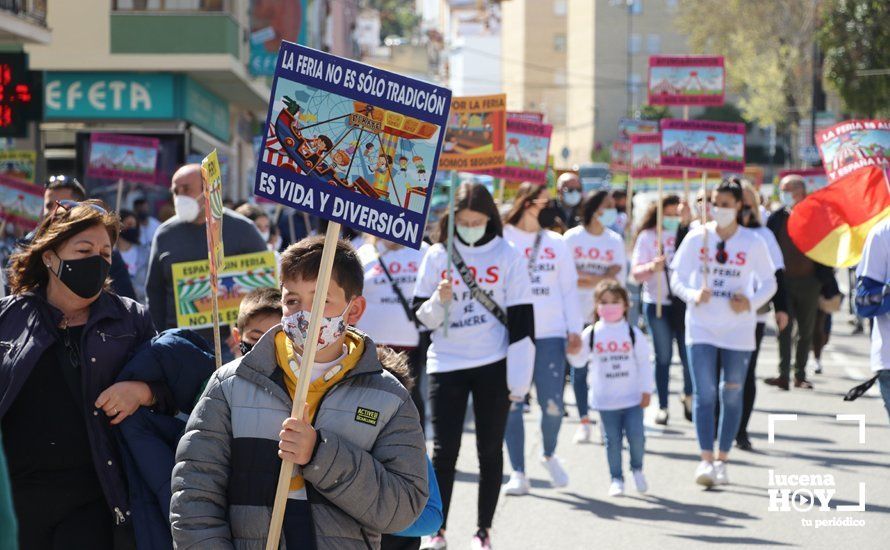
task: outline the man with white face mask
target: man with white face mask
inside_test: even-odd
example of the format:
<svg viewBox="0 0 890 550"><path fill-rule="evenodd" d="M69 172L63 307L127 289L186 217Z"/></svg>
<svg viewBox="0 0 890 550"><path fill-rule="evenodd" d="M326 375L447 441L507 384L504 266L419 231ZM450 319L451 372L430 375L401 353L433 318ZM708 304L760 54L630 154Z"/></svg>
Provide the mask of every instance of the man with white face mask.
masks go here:
<svg viewBox="0 0 890 550"><path fill-rule="evenodd" d="M818 309L818 300L821 293L835 286L833 270L810 259L795 245L788 234L787 225L792 209L808 196L802 176L792 174L785 177L779 182L783 207L772 214L766 225L774 234L781 249L785 265L785 279L790 321L784 330L779 333L779 372L777 377L766 379L766 383L784 390L789 390L792 353L794 347L794 387L812 390L812 383L807 380L806 367L809 354L812 347L814 330ZM796 323L797 331L792 330Z"/></svg>
<svg viewBox="0 0 890 550"><path fill-rule="evenodd" d="M557 216L563 222L568 230L578 225L580 217L579 206L583 197L581 184L577 174L570 172L566 172L559 176L557 181L558 195L557 203L558 207Z"/></svg>
<svg viewBox="0 0 890 550"><path fill-rule="evenodd" d="M176 327L172 265L177 263L207 259L208 255L204 210L204 198L200 164L191 164L180 167L173 175L171 189L176 215L165 222L158 228L152 240L146 284L146 295L150 313L157 329L161 330ZM226 209L223 216L223 239L225 255L230 256L267 251L266 245L253 223L242 215ZM209 329L197 331L212 342L212 335ZM228 327L223 327L222 339L228 337Z"/></svg>

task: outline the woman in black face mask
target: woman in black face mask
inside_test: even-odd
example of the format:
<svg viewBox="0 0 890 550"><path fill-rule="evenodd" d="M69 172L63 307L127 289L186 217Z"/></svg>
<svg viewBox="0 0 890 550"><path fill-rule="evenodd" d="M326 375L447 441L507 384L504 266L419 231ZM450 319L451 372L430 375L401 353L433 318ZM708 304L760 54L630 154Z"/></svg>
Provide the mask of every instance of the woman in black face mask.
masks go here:
<svg viewBox="0 0 890 550"><path fill-rule="evenodd" d="M113 382L137 347L155 334L152 322L144 308L131 300L113 295L107 289L112 250L120 229L117 217L105 211L98 201L75 202L61 201L38 229L29 247L12 257L9 276L12 295L0 301L0 419L19 524L19 547L32 549L79 548L111 549L132 540L127 488L113 428L142 405L162 406L171 399L168 388L139 382Z"/></svg>

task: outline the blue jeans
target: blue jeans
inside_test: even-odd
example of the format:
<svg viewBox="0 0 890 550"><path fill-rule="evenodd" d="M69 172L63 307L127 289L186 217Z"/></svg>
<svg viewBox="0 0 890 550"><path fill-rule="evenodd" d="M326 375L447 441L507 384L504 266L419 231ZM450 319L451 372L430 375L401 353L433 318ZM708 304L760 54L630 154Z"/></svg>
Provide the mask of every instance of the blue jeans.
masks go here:
<svg viewBox="0 0 890 550"><path fill-rule="evenodd" d="M563 399L564 367L566 360L566 338L544 338L535 341L536 348L533 380L536 390L537 400L541 408L541 429L543 441L543 455L548 458L554 454L564 411ZM512 468L516 472L525 472L524 448L525 438L523 418L523 403L512 402L506 426L505 439Z"/></svg>
<svg viewBox="0 0 890 550"><path fill-rule="evenodd" d="M723 349L707 344L691 344L688 349L688 356L690 360L690 370L693 377L693 419L701 452L714 452L714 432L717 397L717 361L719 352L721 368L720 393L720 414L718 430L719 450L726 453L730 450L739 428L743 406L743 389L752 352Z"/></svg>
<svg viewBox="0 0 890 550"><path fill-rule="evenodd" d="M630 456L630 462L631 470L641 470L643 465L644 446L645 442L642 407L638 405L616 410L601 410L600 414L605 441L606 454L611 478L623 480L622 465L622 450L623 436L627 438Z"/></svg>
<svg viewBox="0 0 890 550"><path fill-rule="evenodd" d="M884 403L884 404L889 416L890 414L890 370L884 369L879 372L878 382L880 390Z"/></svg>
<svg viewBox="0 0 890 550"><path fill-rule="evenodd" d="M676 341L683 370L683 389L684 395L692 395L692 381L690 376L685 343L685 335L680 327L673 322L674 316L671 305L663 305L661 318L657 317L657 305L650 303L644 303L644 312L653 342L655 354L655 379L658 396L659 408L663 409L668 407L670 369L673 353L673 342Z"/></svg>
<svg viewBox="0 0 890 550"><path fill-rule="evenodd" d="M589 398L587 378L588 376L588 366L583 367L571 367L571 380L576 400L579 417L583 418L588 416L589 412Z"/></svg>

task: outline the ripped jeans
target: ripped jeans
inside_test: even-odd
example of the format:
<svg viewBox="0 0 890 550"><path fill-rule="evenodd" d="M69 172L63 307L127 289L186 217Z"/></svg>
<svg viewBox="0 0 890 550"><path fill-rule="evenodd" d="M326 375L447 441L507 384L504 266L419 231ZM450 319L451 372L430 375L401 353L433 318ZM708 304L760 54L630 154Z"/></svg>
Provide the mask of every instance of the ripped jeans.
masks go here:
<svg viewBox="0 0 890 550"><path fill-rule="evenodd" d="M566 356L566 338L544 338L536 340L535 345L536 349L533 379L536 393L536 399L541 408L541 429L543 441L543 456L550 457L554 454L564 411L563 396ZM509 457L513 471L525 473L525 461L524 450L525 438L523 418L523 403L512 402L508 418L505 437Z"/></svg>
<svg viewBox="0 0 890 550"><path fill-rule="evenodd" d="M714 452L714 431L718 386L717 358L719 353L721 367L719 384L720 400L720 414L718 430L718 449L722 452L729 452L738 431L741 420L743 405L743 389L752 352L725 349L706 344L693 344L688 347L688 355L693 382L693 421L695 425L699 445L702 452Z"/></svg>

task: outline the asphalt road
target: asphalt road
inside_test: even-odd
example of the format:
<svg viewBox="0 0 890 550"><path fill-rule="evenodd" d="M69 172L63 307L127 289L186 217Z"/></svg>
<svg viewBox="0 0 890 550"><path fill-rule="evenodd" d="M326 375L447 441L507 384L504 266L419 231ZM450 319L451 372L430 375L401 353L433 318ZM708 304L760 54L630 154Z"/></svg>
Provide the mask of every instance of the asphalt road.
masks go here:
<svg viewBox="0 0 890 550"><path fill-rule="evenodd" d="M693 473L699 461L693 426L683 418L681 405L675 395L670 400L671 421L666 428L654 425L655 405L647 409L645 470L650 486L647 496L636 494L627 473L627 496L608 497L609 479L604 450L601 444L576 445L571 442L578 421L571 390L565 391L570 414L563 424L557 451L572 479L565 489L551 489L548 476L537 460L540 452L539 410L526 415L527 467L532 486L530 496L500 498L491 539L496 549L578 549L703 548L717 545L729 548L785 547L864 549L890 548L890 422L876 387L852 404L841 401L847 389L870 377L867 336L853 336L846 316L836 318L831 341L823 356L824 374L810 376L816 389L783 391L764 385L762 379L775 374L778 356L775 336L768 331L757 370L759 390L749 430L755 450L748 452L733 449L729 470L731 485L708 491L693 483ZM449 549L466 549L475 530L477 475L474 437L470 420L462 444L448 528ZM802 490L794 501L798 510L770 511L769 489ZM834 491L824 511L799 498L813 490ZM796 420L775 421L775 441L768 442L768 416L797 414ZM859 420L838 420L838 415L864 415L864 443L860 442ZM682 387L680 365L672 366L671 391ZM860 484L864 484L865 511L843 510L860 503ZM809 479L790 479L776 476L809 475ZM822 481L823 486L804 485Z"/></svg>

